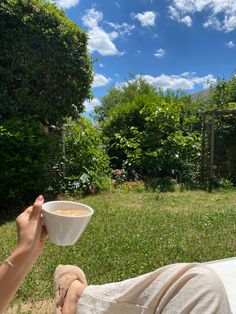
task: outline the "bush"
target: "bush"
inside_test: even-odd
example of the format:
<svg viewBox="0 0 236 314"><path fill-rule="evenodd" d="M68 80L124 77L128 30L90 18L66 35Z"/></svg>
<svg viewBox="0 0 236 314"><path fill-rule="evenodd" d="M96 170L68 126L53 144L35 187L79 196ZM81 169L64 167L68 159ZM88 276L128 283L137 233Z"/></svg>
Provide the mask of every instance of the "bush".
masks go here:
<svg viewBox="0 0 236 314"><path fill-rule="evenodd" d="M201 144L200 137L198 133L193 132L187 135L183 135L182 131L178 131L171 134L163 141L162 146L158 151L159 154L157 154L159 167L162 171L164 177L166 176L174 178L180 183L184 183L185 185L190 186L195 182L196 183L199 176L200 170L200 161L201 153L200 155Z"/></svg>
<svg viewBox="0 0 236 314"><path fill-rule="evenodd" d="M107 155L104 150L98 130L85 118L80 118L75 122L70 122L67 126L65 138L65 176L62 180L62 192L67 192L74 195L77 194L92 193L107 188L110 184L110 180L108 176L110 175L111 171L109 167L109 160Z"/></svg>
<svg viewBox="0 0 236 314"><path fill-rule="evenodd" d="M110 104L103 108L106 112L106 119L102 120L101 125L111 163L113 168L121 168L126 171L128 180L135 180L134 173L137 173L141 179L150 178L161 178L168 177L176 180L189 186L196 182L199 175L200 159L200 149L201 139L198 118L196 114L196 108L190 106L190 98L181 93L165 92L153 88L141 78L139 78L116 91L116 96L120 93L120 98L116 97L114 107L110 106L112 102L112 97L114 93L114 88L109 92L105 99L105 105ZM126 101L123 96L129 91ZM100 120L102 110L101 108L98 113ZM141 88L143 92L140 93Z"/></svg>
<svg viewBox="0 0 236 314"><path fill-rule="evenodd" d="M1 167L0 176L0 198L2 207L7 207L14 204L15 205L21 204L24 202L31 201L40 193L45 193L50 185L50 176L47 175L52 166L52 162L49 158L49 155L53 148L59 146L54 144L56 139L45 133L39 123L32 120L26 120L22 121L16 120L9 120L0 126L0 163Z"/></svg>
<svg viewBox="0 0 236 314"><path fill-rule="evenodd" d="M1 43L0 66L0 120L19 118L23 119L30 116L44 124L52 125L62 125L65 117L76 117L83 109L83 103L85 99L90 97L90 89L92 81L92 65L87 50L87 34L67 18L64 11L57 8L55 4L41 0L1 0L0 5L0 23Z"/></svg>

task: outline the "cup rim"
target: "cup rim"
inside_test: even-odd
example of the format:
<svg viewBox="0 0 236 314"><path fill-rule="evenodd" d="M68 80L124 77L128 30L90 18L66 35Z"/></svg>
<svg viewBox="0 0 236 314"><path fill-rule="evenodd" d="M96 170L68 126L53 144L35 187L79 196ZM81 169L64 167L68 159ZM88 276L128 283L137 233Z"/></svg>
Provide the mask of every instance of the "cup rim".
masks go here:
<svg viewBox="0 0 236 314"><path fill-rule="evenodd" d="M92 216L94 212L93 208L85 204L79 202L69 201L47 201L49 202L45 202L42 206L42 212L47 212L48 214L60 217L62 217L70 219L79 218L88 217ZM68 203L72 204L81 205L88 209L89 209L89 211L87 215L81 216L70 216L58 215L51 213L53 212L45 208L44 207L45 204L59 203L63 203L61 202L67 203L68 205Z"/></svg>

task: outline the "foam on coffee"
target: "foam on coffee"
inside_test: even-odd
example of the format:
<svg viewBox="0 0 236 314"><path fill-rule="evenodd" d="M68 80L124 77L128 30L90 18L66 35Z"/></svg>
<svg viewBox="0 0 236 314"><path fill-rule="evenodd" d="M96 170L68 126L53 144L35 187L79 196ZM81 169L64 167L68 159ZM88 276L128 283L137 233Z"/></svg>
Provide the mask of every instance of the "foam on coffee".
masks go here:
<svg viewBox="0 0 236 314"><path fill-rule="evenodd" d="M74 217L79 217L86 216L90 213L87 210L83 209L58 209L51 212L57 215L63 216Z"/></svg>

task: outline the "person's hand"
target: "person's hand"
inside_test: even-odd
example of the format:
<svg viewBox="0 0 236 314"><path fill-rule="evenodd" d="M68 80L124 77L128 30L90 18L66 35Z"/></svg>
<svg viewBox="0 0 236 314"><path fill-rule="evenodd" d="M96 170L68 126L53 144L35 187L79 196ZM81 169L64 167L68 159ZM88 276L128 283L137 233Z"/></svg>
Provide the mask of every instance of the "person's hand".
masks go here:
<svg viewBox="0 0 236 314"><path fill-rule="evenodd" d="M42 226L42 218L41 211L43 202L44 204L44 199L42 195L38 196L33 205L29 207L22 213L17 217L16 221L18 236L18 243L17 248L26 255L27 261L28 259L29 264L33 264L36 260L40 254L44 246L45 238L47 234L46 230L44 226Z"/></svg>

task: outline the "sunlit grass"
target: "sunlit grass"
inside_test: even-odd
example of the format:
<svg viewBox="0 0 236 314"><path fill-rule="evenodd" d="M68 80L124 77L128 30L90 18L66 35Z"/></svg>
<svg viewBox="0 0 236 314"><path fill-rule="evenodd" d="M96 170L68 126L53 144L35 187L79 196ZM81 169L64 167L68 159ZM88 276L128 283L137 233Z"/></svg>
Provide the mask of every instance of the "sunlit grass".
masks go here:
<svg viewBox="0 0 236 314"><path fill-rule="evenodd" d="M40 300L53 298L53 274L57 264L72 264L79 265L85 272L90 284L101 284L107 282L121 280L147 272L166 264L181 262L205 262L211 260L236 256L236 191L232 190L210 193L199 191L192 191L168 193L160 193L125 191L107 192L81 199L80 201L93 207L95 212L93 218L82 236L76 245L68 247L58 247L47 241L45 250L37 263L27 277L17 296L17 300ZM14 220L0 226L0 257L3 261L15 245L16 235Z"/></svg>

